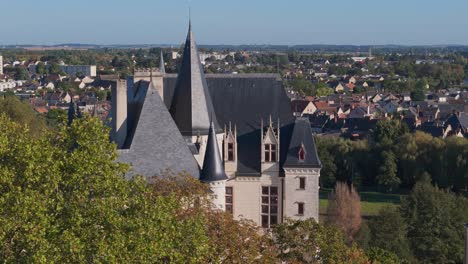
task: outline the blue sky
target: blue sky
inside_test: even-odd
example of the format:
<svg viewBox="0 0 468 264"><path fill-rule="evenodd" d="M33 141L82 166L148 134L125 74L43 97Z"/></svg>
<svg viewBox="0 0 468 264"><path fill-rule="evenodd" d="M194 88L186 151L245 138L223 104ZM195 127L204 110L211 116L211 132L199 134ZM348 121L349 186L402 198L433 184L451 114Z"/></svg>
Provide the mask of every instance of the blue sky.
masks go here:
<svg viewBox="0 0 468 264"><path fill-rule="evenodd" d="M341 44L373 45L384 44L430 45L443 44L468 44L468 0L291 0L285 1L269 0L77 0L0 0L1 19L0 26L0 45L13 44L50 44L73 43L108 44L182 44L186 34L188 17L188 6L191 5L193 27L196 39L199 44Z"/></svg>

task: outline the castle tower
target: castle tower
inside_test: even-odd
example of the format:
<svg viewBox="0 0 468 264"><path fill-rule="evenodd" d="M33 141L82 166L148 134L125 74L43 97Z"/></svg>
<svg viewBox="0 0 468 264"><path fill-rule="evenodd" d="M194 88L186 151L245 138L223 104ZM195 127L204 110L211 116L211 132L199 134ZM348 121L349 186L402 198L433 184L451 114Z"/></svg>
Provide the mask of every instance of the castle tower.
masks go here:
<svg viewBox="0 0 468 264"><path fill-rule="evenodd" d="M283 200L284 216L296 220L304 220L310 218L314 218L318 223L319 217L319 180L321 165L316 149L309 120L306 118L301 117L296 119L290 144L287 154L286 160L283 167L285 172L284 183L284 195Z"/></svg>
<svg viewBox="0 0 468 264"><path fill-rule="evenodd" d="M208 135L210 124L210 115L214 113L212 101L208 89L204 74L203 68L200 62L196 44L192 32L190 23L186 41L183 53L182 61L177 80L172 103L170 108L170 112L182 135L186 137L190 137L198 134L203 135ZM216 117L212 116L212 122L217 133L222 133L218 124Z"/></svg>
<svg viewBox="0 0 468 264"><path fill-rule="evenodd" d="M202 66L199 57L196 44L193 35L191 27L191 23L189 23L189 27L180 68L170 109L170 112L179 130L186 140L188 144L198 144L198 153L194 153L194 156L200 166L203 166L207 139L211 122L217 135L218 145L222 147L223 132L218 123L216 118L215 113Z"/></svg>
<svg viewBox="0 0 468 264"><path fill-rule="evenodd" d="M212 193L212 200L214 208L225 210L225 196L226 182L228 178L225 172L223 162L219 151L218 142L213 122L211 122L209 129L208 137L202 170L200 174L200 180L210 185L210 189Z"/></svg>

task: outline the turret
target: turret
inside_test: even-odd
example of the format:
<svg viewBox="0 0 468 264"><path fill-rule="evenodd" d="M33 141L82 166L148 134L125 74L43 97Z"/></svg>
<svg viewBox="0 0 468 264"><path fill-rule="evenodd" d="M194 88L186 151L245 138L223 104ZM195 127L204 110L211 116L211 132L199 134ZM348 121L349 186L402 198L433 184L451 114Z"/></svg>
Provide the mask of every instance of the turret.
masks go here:
<svg viewBox="0 0 468 264"><path fill-rule="evenodd" d="M210 125L203 165L200 175L200 180L210 185L210 189L212 193L213 206L218 209L225 210L225 194L226 182L228 178L225 172L223 163L218 146L216 134L214 126L213 120Z"/></svg>

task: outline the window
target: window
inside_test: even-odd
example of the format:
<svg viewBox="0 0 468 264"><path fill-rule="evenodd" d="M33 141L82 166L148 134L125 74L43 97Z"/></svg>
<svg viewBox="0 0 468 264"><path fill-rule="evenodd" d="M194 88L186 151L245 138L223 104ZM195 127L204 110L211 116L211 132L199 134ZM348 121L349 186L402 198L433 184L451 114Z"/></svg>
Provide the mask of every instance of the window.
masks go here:
<svg viewBox="0 0 468 264"><path fill-rule="evenodd" d="M299 180L299 189L304 190L306 185L306 178L304 177L300 177Z"/></svg>
<svg viewBox="0 0 468 264"><path fill-rule="evenodd" d="M234 143L228 143L228 161L234 161Z"/></svg>
<svg viewBox="0 0 468 264"><path fill-rule="evenodd" d="M275 144L266 144L264 145L265 151L264 150L265 158L265 162L276 162L277 160L277 149Z"/></svg>
<svg viewBox="0 0 468 264"><path fill-rule="evenodd" d="M298 203L298 215L304 215L304 203Z"/></svg>
<svg viewBox="0 0 468 264"><path fill-rule="evenodd" d="M226 207L226 212L233 213L233 187L226 187L225 203Z"/></svg>
<svg viewBox="0 0 468 264"><path fill-rule="evenodd" d="M263 228L270 228L278 223L278 187L274 186L262 186L261 209L261 223Z"/></svg>
<svg viewBox="0 0 468 264"><path fill-rule="evenodd" d="M299 150L298 156L299 160L300 161L304 161L305 159L305 151L303 147L301 146Z"/></svg>

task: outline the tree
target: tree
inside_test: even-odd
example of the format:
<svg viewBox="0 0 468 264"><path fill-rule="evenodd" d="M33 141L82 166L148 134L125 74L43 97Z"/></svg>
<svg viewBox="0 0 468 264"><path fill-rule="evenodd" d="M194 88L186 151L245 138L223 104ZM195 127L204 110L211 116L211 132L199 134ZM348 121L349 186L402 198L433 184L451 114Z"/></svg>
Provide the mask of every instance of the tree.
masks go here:
<svg viewBox="0 0 468 264"><path fill-rule="evenodd" d="M377 247L373 247L366 252L368 257L372 264L373 263L386 263L391 264L402 263L402 262L395 253L393 253Z"/></svg>
<svg viewBox="0 0 468 264"><path fill-rule="evenodd" d="M47 69L43 62L39 62L36 66L36 73L42 75L47 74Z"/></svg>
<svg viewBox="0 0 468 264"><path fill-rule="evenodd" d="M294 90L304 95L310 95L308 96L315 95L315 90L313 85L310 81L303 78L296 78L290 82L290 84Z"/></svg>
<svg viewBox="0 0 468 264"><path fill-rule="evenodd" d="M49 72L52 74L59 74L61 73L61 69L59 65L56 63L52 63L49 69Z"/></svg>
<svg viewBox="0 0 468 264"><path fill-rule="evenodd" d="M442 263L462 263L464 248L464 240L462 224L468 219L468 200L461 196L457 196L447 191L434 187L428 181L421 181L415 185L410 195L403 199L401 207L402 214L408 226L408 238L413 255L423 262Z"/></svg>
<svg viewBox="0 0 468 264"><path fill-rule="evenodd" d="M316 88L316 92L317 96L327 96L334 93L333 89L329 87L325 84L318 84Z"/></svg>
<svg viewBox="0 0 468 264"><path fill-rule="evenodd" d="M55 263L69 262L178 263L276 263L271 239L265 236L250 222L236 222L228 214L211 210L208 186L188 175L173 175L169 170L164 174L168 177L144 179L138 176L128 180L124 176L128 170L128 165L116 162L117 154L115 145L108 140L109 129L98 119L85 117L75 120L70 127L62 125L53 131L47 131L41 138L29 137L27 127L11 121L4 115L0 115L0 200L0 256L6 262L34 263L38 262Z"/></svg>
<svg viewBox="0 0 468 264"><path fill-rule="evenodd" d="M400 184L400 180L397 175L397 168L396 157L392 151L382 151L381 154L381 164L378 170L378 174L376 178L377 182L380 186L384 187L386 191L391 191Z"/></svg>
<svg viewBox="0 0 468 264"><path fill-rule="evenodd" d="M411 97L413 101L423 101L426 99L425 92L426 89L425 88L427 84L424 80L418 80L415 85L414 91L412 92L411 93Z"/></svg>
<svg viewBox="0 0 468 264"><path fill-rule="evenodd" d="M123 176L128 166L114 162L117 155L114 144L108 141L108 129L97 119L78 119L69 127L63 126L57 131L40 138L29 137L27 128L11 121L3 115L0 118L0 184L0 251L3 260L9 262L166 262L202 262L209 254L208 237L205 233L203 216L198 212L186 217L176 214L182 210L180 197L172 195L155 196L147 183L139 178L131 181L125 180Z"/></svg>
<svg viewBox="0 0 468 264"><path fill-rule="evenodd" d="M375 247L395 254L404 259L408 259L410 255L409 245L407 239L407 224L400 214L399 210L393 207L385 207L380 210L377 216L376 216L369 221L369 227L371 231L371 244Z"/></svg>
<svg viewBox="0 0 468 264"><path fill-rule="evenodd" d="M373 133L373 138L375 143L382 147L391 146L396 142L397 138L404 134L408 132L408 129L406 125L398 120L393 119L389 120L382 120L378 121L375 129Z"/></svg>
<svg viewBox="0 0 468 264"><path fill-rule="evenodd" d="M278 257L281 261L289 263L370 263L363 251L354 245L348 246L345 238L340 230L335 227L316 223L314 219L306 219L308 220L298 221L288 220L283 223L277 225L273 230L273 237L278 250Z"/></svg>
<svg viewBox="0 0 468 264"><path fill-rule="evenodd" d="M356 234L360 229L362 221L361 212L361 204L359 195L353 186L350 186L342 182L337 182L334 192L330 194L327 212L328 218L328 222L342 230L348 242L352 242Z"/></svg>
<svg viewBox="0 0 468 264"><path fill-rule="evenodd" d="M28 80L29 78L29 74L27 70L25 68L21 67L17 69L15 76L14 76L16 80Z"/></svg>
<svg viewBox="0 0 468 264"><path fill-rule="evenodd" d="M46 128L44 120L39 117L32 108L30 104L21 101L13 94L9 95L5 95L4 97L0 97L0 114L4 114L14 121L27 126L28 128L28 132L30 135L39 136L43 131Z"/></svg>

